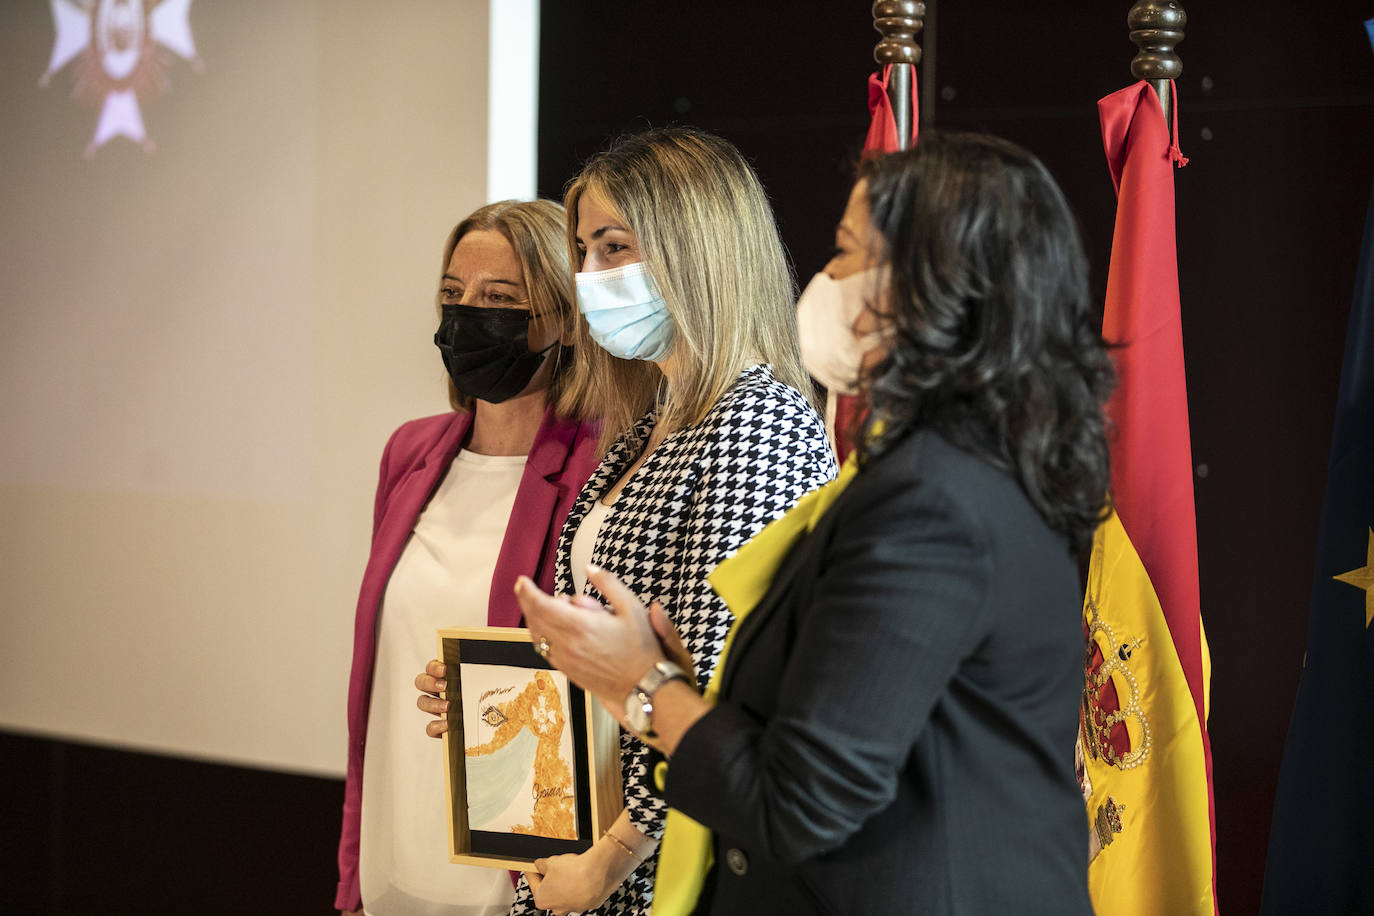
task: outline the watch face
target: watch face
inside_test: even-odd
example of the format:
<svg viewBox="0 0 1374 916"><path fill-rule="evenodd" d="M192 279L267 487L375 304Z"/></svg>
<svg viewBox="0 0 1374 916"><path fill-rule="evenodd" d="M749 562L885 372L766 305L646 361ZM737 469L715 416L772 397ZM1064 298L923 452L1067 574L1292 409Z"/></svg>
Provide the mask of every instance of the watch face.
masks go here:
<svg viewBox="0 0 1374 916"><path fill-rule="evenodd" d="M641 691L636 689L631 691L626 699L625 706L626 719L631 729L638 734L643 734L648 730L653 707L650 698Z"/></svg>

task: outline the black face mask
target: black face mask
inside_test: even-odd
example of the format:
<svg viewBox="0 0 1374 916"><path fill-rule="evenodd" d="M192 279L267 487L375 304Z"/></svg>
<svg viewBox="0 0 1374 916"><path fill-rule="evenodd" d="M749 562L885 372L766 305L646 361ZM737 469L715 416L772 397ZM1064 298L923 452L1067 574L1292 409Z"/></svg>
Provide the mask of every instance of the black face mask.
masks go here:
<svg viewBox="0 0 1374 916"><path fill-rule="evenodd" d="M441 305L442 317L434 339L451 379L460 393L491 403L500 403L522 392L543 363L548 352L557 342L538 352L530 352L528 344L528 327L532 316L530 311L457 305Z"/></svg>

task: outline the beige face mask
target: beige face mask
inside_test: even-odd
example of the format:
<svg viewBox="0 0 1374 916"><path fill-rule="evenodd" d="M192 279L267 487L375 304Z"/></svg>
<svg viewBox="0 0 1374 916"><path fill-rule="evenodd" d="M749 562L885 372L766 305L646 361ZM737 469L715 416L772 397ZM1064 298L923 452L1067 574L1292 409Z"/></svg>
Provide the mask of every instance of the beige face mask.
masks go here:
<svg viewBox="0 0 1374 916"><path fill-rule="evenodd" d="M800 296L797 307L799 341L803 362L810 375L831 391L840 394L853 394L857 391L862 361L866 353L881 341L882 333L876 332L858 336L853 329L868 304L876 299L889 282L890 270L886 264L856 273L837 281L822 273L817 273Z"/></svg>

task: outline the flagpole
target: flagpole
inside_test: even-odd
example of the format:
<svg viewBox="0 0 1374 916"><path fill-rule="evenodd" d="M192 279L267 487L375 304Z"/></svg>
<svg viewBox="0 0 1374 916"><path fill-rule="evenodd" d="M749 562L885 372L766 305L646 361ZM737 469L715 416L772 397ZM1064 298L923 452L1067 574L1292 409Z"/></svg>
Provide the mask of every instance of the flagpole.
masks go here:
<svg viewBox="0 0 1374 916"><path fill-rule="evenodd" d="M923 27L925 4L919 0L877 0L872 7L874 27L882 37L875 47L874 58L881 65L892 65L887 90L895 121L900 149L910 148L917 125L912 124L912 94L914 65L921 60L921 46L914 40Z"/></svg>
<svg viewBox="0 0 1374 916"><path fill-rule="evenodd" d="M1176 46L1183 41L1187 17L1181 5L1173 0L1136 0L1128 13L1127 22L1130 29L1130 39L1140 48L1131 64L1131 72L1136 78L1149 81L1159 96L1167 125L1172 125L1172 100L1170 90L1170 81L1178 78L1182 71L1182 61L1175 52Z"/></svg>
<svg viewBox="0 0 1374 916"><path fill-rule="evenodd" d="M869 79L870 130L863 149L865 157L911 148L919 127L913 120L915 76L914 67L921 59L922 50L915 37L923 29L926 6L921 0L877 0L871 6L874 28L882 35L874 50L874 59L883 68ZM827 394L826 423L840 461L844 462L852 450L851 436L860 423L865 408L858 395L844 395L832 390ZM881 82L885 84L887 111L883 110L882 97L871 94Z"/></svg>

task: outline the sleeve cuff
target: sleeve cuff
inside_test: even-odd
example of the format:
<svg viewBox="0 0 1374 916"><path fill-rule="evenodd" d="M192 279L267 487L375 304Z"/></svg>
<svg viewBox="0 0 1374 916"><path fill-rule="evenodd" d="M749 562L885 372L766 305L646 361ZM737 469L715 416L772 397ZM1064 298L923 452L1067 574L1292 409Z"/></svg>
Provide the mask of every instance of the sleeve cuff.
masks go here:
<svg viewBox="0 0 1374 916"><path fill-rule="evenodd" d="M334 905L335 910L345 912L361 909L360 891L357 882L349 882L341 881L337 884Z"/></svg>
<svg viewBox="0 0 1374 916"><path fill-rule="evenodd" d="M667 804L712 829L721 830L721 812L738 804L738 800L729 797L731 763L747 749L750 739L758 730L758 724L746 713L728 704L722 704L714 707L684 734L669 762L664 795Z"/></svg>

